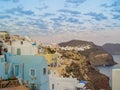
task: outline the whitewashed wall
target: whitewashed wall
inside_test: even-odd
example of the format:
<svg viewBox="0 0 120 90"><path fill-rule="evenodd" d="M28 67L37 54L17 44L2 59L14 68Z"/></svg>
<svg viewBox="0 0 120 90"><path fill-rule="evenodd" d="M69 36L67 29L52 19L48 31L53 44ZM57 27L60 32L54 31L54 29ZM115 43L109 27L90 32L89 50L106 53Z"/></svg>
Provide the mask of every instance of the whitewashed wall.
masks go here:
<svg viewBox="0 0 120 90"><path fill-rule="evenodd" d="M112 72L112 90L120 90L120 69L113 69Z"/></svg>
<svg viewBox="0 0 120 90"><path fill-rule="evenodd" d="M21 55L33 55L38 54L38 48L37 47L32 45L32 43L27 41L23 41L23 44L21 44L21 41L16 41L12 42L12 45L10 46L8 46L8 52L12 53L13 54L17 54L17 49L19 48L21 51Z"/></svg>
<svg viewBox="0 0 120 90"><path fill-rule="evenodd" d="M53 77L49 76L49 90L76 90L77 79L75 78L65 78ZM53 86L54 84L54 89L52 88Z"/></svg>

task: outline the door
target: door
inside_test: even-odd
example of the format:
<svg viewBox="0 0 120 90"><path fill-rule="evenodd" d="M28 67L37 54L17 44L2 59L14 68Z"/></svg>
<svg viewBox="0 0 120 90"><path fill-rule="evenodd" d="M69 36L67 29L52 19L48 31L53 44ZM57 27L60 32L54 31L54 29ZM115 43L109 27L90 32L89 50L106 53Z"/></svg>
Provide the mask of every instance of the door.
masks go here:
<svg viewBox="0 0 120 90"><path fill-rule="evenodd" d="M15 65L14 70L14 75L17 76L19 75L19 65Z"/></svg>

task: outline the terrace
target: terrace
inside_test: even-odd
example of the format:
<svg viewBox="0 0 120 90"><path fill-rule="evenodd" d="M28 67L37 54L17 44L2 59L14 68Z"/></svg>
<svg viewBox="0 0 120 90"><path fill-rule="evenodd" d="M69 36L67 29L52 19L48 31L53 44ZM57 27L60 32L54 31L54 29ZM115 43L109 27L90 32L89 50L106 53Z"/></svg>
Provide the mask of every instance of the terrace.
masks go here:
<svg viewBox="0 0 120 90"><path fill-rule="evenodd" d="M20 85L19 82L20 81L16 78L11 78L3 80L1 78L0 83L0 89L5 88L11 87L15 87Z"/></svg>

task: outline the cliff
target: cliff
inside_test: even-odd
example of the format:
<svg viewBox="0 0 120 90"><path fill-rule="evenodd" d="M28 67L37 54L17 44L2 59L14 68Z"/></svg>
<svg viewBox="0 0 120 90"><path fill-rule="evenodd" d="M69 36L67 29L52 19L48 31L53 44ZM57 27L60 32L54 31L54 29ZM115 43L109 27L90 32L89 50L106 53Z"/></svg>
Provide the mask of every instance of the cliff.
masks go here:
<svg viewBox="0 0 120 90"><path fill-rule="evenodd" d="M108 44L105 44L102 46L104 50L105 50L112 55L120 55L120 44L106 43Z"/></svg>
<svg viewBox="0 0 120 90"><path fill-rule="evenodd" d="M100 73L98 69L97 69L92 65L91 65L89 60L87 60L87 58L79 53L80 52L74 51L65 51L61 50L58 52L62 54L62 58L63 60L67 60L67 64L65 63L63 63L64 67L66 65L65 69L66 71L67 72L62 74L64 75L62 76L67 77L71 76L77 78L79 80L84 80L88 82L86 86L89 89L94 90L98 90L102 89L107 90L111 90L109 84L109 78L106 76Z"/></svg>
<svg viewBox="0 0 120 90"><path fill-rule="evenodd" d="M89 60L90 60L90 63L95 66L103 66L110 65L114 65L115 63L112 56L108 53L101 47L96 45L92 42L83 41L79 40L70 40L72 41L65 42L58 44L62 47L70 47L77 48L75 47L80 48L78 50L80 54L84 56Z"/></svg>
<svg viewBox="0 0 120 90"><path fill-rule="evenodd" d="M104 50L100 47L99 46L95 46L91 48L84 51L79 51L79 53L83 55L87 58L88 58L89 61L90 59L90 63L95 66L102 66L100 65L105 66L114 65L115 63L113 59L112 55L111 55Z"/></svg>

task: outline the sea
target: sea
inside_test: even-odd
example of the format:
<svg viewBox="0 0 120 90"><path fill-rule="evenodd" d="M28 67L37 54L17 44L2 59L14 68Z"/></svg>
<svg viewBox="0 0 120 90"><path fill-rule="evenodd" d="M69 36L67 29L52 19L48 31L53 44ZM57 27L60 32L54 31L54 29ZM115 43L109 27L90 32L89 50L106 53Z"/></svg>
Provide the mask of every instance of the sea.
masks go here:
<svg viewBox="0 0 120 90"><path fill-rule="evenodd" d="M113 55L113 58L114 60L117 64L113 66L103 66L97 67L100 71L102 73L109 77L110 81L109 81L111 88L112 86L112 69L117 68L119 68L120 70L120 55Z"/></svg>

